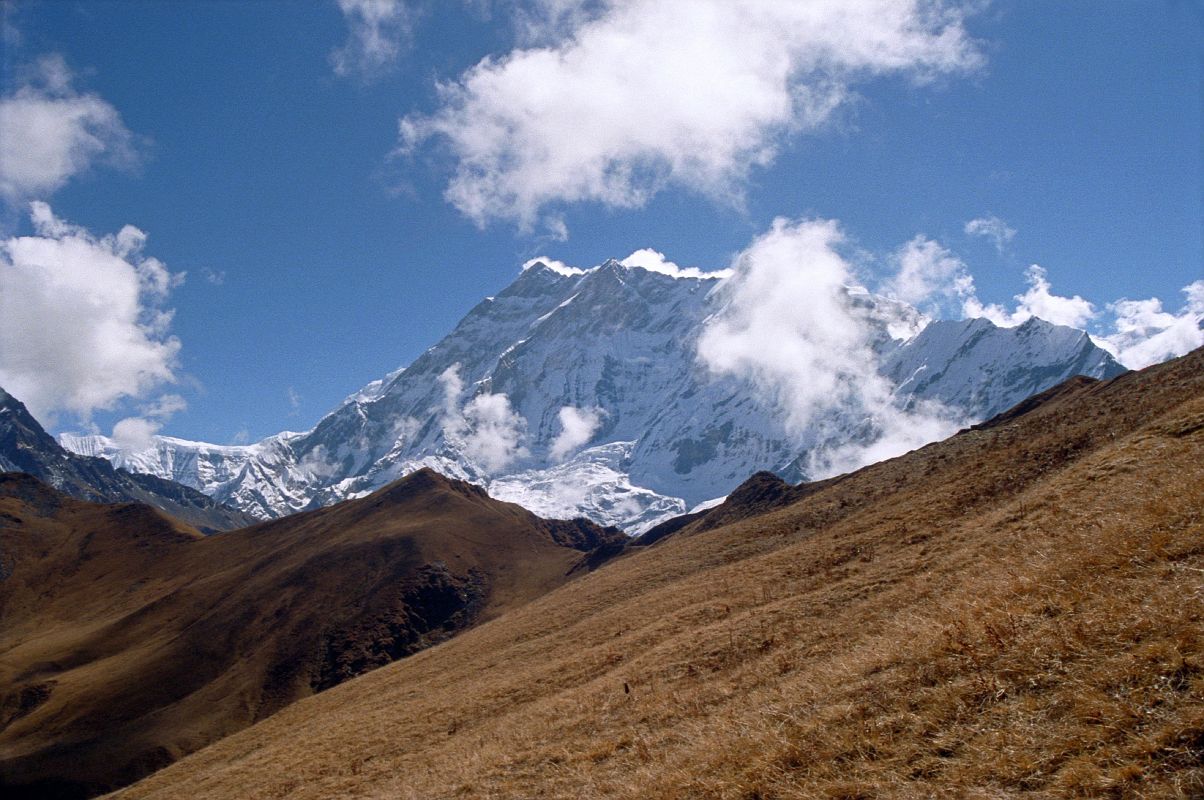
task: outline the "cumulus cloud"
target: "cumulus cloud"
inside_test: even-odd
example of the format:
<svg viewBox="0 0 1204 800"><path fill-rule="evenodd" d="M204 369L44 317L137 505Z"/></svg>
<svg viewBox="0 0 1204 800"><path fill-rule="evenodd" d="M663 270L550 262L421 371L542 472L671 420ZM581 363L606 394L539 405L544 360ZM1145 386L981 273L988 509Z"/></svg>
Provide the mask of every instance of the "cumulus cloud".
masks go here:
<svg viewBox="0 0 1204 800"><path fill-rule="evenodd" d="M1159 299L1132 300L1122 299L1107 306L1114 315L1113 332L1093 337L1098 344L1108 350L1125 366L1131 369L1139 369L1184 354L1204 345L1204 279L1192 283L1182 289L1186 299L1182 309L1176 314L1165 311Z"/></svg>
<svg viewBox="0 0 1204 800"><path fill-rule="evenodd" d="M440 107L432 113L407 115L400 123L400 152L409 153L431 139L444 143L457 164L444 196L478 225L506 219L529 231L540 224L563 236L563 222L553 206L589 200L617 208L639 208L664 187L675 185L738 204L749 170L771 164L787 138L822 127L852 96L855 83L878 76L899 75L920 81L976 69L983 58L963 27L963 14L956 4L942 0L816 0L802 4L777 0L607 0L595 4L551 3L561 9L552 42L484 59L454 81L439 85Z"/></svg>
<svg viewBox="0 0 1204 800"><path fill-rule="evenodd" d="M10 238L0 244L0 384L22 399L41 418L58 411L70 411L86 419L94 410L113 408L122 398L145 398L162 385L173 381L180 342L168 332L173 313L163 307L172 289L180 284L184 274L172 274L158 259L142 254L147 235L129 224L115 234L98 237L55 216L47 203L33 202L30 209L36 235Z"/></svg>
<svg viewBox="0 0 1204 800"><path fill-rule="evenodd" d="M782 410L787 430L801 442L825 443L840 440L846 444L813 450L809 471L813 477L845 471L909 450L956 431L960 419L932 405L905 411L895 404L890 384L879 373L874 349L875 331L868 308L855 302L849 287L855 283L852 267L838 250L845 240L835 220L789 220L780 218L733 261L733 276L720 289L723 308L707 322L698 344L699 358L713 373L749 380L763 396ZM849 412L863 421L854 432L829 428L838 417L849 418Z"/></svg>
<svg viewBox="0 0 1204 800"><path fill-rule="evenodd" d="M148 449L154 444L154 436L161 428L161 423L157 421L139 417L131 417L120 420L114 425L111 436L114 443L124 450L131 451L140 451Z"/></svg>
<svg viewBox="0 0 1204 800"><path fill-rule="evenodd" d="M892 259L898 270L882 287L883 294L918 307L928 306L933 311L940 310L944 302L951 299L963 302L974 294L974 283L966 265L961 259L939 243L919 234L897 251Z"/></svg>
<svg viewBox="0 0 1204 800"><path fill-rule="evenodd" d="M991 240L998 251L1002 252L1004 248L1014 237L1017 231L1011 227L1002 219L993 215L989 215L968 221L964 227L964 231L967 235L980 236Z"/></svg>
<svg viewBox="0 0 1204 800"><path fill-rule="evenodd" d="M1013 327L1035 317L1057 325L1063 325L1083 329L1098 315L1092 303L1077 295L1069 297L1054 294L1045 269L1033 263L1024 274L1029 289L1013 298L1017 303L1015 310L1009 312L999 304L983 305L976 296L968 297L963 306L963 313L967 318L983 317L1002 327Z"/></svg>
<svg viewBox="0 0 1204 800"><path fill-rule="evenodd" d="M344 45L331 53L330 60L335 73L344 77L356 76L368 80L378 77L395 64L411 34L411 12L403 0L337 0L348 27L348 37Z"/></svg>
<svg viewBox="0 0 1204 800"><path fill-rule="evenodd" d="M142 416L128 417L120 420L114 424L110 438L122 449L130 451L141 451L151 448L154 444L154 437L168 420L176 414L187 409L187 401L179 394L164 394L139 408Z"/></svg>
<svg viewBox="0 0 1204 800"><path fill-rule="evenodd" d="M485 393L475 396L464 406L463 415L467 425L467 433L464 438L465 452L488 472L495 472L507 466L517 459L527 457L528 451L520 444L526 429L525 420L511 408L508 397L504 394Z"/></svg>
<svg viewBox="0 0 1204 800"><path fill-rule="evenodd" d="M443 434L448 442L459 447L464 454L488 473L496 472L508 466L516 460L527 457L529 452L522 443L526 430L526 420L512 408L507 394L479 393L461 407L460 399L464 392L464 384L460 374L461 365L457 362L440 374L439 381L444 391Z"/></svg>
<svg viewBox="0 0 1204 800"><path fill-rule="evenodd" d="M74 76L60 55L45 55L30 71L27 78L12 93L0 98L0 197L12 205L31 198L48 196L75 176L98 164L128 167L137 162L134 138L113 106L94 94L81 94L73 88Z"/></svg>
<svg viewBox="0 0 1204 800"><path fill-rule="evenodd" d="M562 461L588 442L600 426L605 415L603 410L595 407L583 408L564 406L558 411L558 417L562 430L553 441L550 450L550 457L555 461Z"/></svg>

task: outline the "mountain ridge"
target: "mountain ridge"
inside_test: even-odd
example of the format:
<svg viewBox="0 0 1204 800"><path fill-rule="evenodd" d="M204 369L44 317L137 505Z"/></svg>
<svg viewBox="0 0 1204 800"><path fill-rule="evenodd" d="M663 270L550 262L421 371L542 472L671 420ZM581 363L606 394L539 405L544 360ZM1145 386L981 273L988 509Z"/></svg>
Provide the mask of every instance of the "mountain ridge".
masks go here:
<svg viewBox="0 0 1204 800"><path fill-rule="evenodd" d="M153 474L130 471L115 466L107 459L70 452L44 430L20 400L0 388L0 471L18 471L31 474L74 497L99 502L141 502L150 504L209 533L249 524L254 518L218 502L198 490Z"/></svg>
<svg viewBox="0 0 1204 800"><path fill-rule="evenodd" d="M864 420L834 411L821 427L798 434L786 430L782 412L741 379L710 374L698 361L696 343L705 323L725 304L719 275L672 276L610 261L587 271L560 271L536 263L498 294L475 305L446 336L408 365L356 392L307 432L277 434L251 446L217 446L159 437L147 451L131 452L102 437L60 437L69 449L112 459L115 464L179 481L265 519L363 494L423 465L485 486L497 497L518 502L547 516L582 516L637 532L728 492L751 473L768 468L795 482L808 477L810 455L834 442L856 441L866 435ZM1016 328L999 328L985 320L930 323L912 307L850 287L846 301L872 333L881 373L896 389L895 402L904 409L936 401L973 423L1079 372L1107 378L1124 370L1082 332L1034 320ZM555 447L564 431L563 409L573 409L580 431L563 453ZM496 434L491 451L482 446L482 430Z"/></svg>

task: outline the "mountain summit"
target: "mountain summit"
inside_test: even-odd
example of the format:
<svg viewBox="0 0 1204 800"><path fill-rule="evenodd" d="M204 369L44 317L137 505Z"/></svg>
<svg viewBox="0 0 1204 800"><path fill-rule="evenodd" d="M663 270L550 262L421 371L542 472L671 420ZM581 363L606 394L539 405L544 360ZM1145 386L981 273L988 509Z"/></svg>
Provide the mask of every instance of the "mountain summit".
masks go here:
<svg viewBox="0 0 1204 800"><path fill-rule="evenodd" d="M158 436L150 449L131 453L102 436L62 436L62 444L76 452L105 457L130 470L171 478L264 519L365 494L423 466L482 485L495 497L520 503L543 516L582 516L637 532L730 491L750 474L767 468L792 481L814 478L814 456L832 446L874 441L874 421L864 407L836 407L812 428L793 430L780 403L739 376L713 374L699 359L698 343L707 323L725 310L724 273L654 271L610 260L587 271L531 263L507 289L475 306L449 334L409 365L355 392L307 433L283 433L246 446L219 446ZM900 409L939 404L951 429L986 418L1077 373L1107 379L1124 369L1080 331L1033 319L1017 328L1001 328L984 319L932 323L908 305L849 287L845 302L858 316L879 371L895 391L890 401Z"/></svg>

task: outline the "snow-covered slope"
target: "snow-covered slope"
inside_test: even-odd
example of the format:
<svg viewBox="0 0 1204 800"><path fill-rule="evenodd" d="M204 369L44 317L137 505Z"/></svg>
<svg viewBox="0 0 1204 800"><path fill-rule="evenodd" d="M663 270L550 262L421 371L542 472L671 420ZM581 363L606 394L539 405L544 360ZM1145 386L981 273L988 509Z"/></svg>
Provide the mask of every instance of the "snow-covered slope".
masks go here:
<svg viewBox="0 0 1204 800"><path fill-rule="evenodd" d="M155 475L137 471L128 472L116 468L108 460L70 451L48 434L23 403L0 388L0 472L13 471L25 473L66 494L87 501L103 503L144 503L163 511L208 533L245 526L254 521L248 514L220 504L205 494Z"/></svg>
<svg viewBox="0 0 1204 800"><path fill-rule="evenodd" d="M78 452L107 457L117 465L170 478L265 519L367 493L423 466L485 485L494 496L520 503L544 516L581 515L636 531L730 490L759 469L772 469L794 480L806 477L801 456L834 438L863 436L866 421L832 412L823 433L787 431L781 410L737 377L712 375L697 359L697 341L707 319L721 310L720 276L680 277L609 262L589 271L569 273L537 264L527 269L504 291L474 307L451 333L412 363L355 393L308 432L280 434L248 446L217 446L161 437L145 452L125 452L102 436L63 436L63 445ZM998 328L986 320L931 323L911 307L850 288L849 300L873 329L872 346L901 404L938 400L965 421L985 418L1076 373L1105 378L1124 370L1081 332L1034 320L1015 329Z"/></svg>

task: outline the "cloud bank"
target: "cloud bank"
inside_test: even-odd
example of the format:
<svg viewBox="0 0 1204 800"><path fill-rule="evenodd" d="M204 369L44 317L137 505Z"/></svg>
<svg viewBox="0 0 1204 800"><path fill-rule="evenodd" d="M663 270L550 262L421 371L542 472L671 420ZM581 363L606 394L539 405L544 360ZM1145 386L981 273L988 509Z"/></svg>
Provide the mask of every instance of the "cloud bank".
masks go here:
<svg viewBox="0 0 1204 800"><path fill-rule="evenodd" d="M1036 317L1051 323L1090 331L1093 340L1127 368L1138 369L1184 354L1204 345L1204 279L1181 288L1186 301L1177 312L1166 311L1160 299L1129 300L1122 299L1100 306L1078 295L1066 296L1055 293L1046 268L1033 263L1024 271L1026 290L1014 296L1012 308L996 303L984 304L977 296L974 280L964 261L939 243L918 235L895 253L892 260L898 272L878 284L882 294L916 306L936 317L985 318L1002 327L1014 327Z"/></svg>
<svg viewBox="0 0 1204 800"><path fill-rule="evenodd" d="M1204 345L1204 280L1198 280L1181 289L1186 299L1178 314L1164 311L1160 299L1132 300L1122 299L1107 306L1115 316L1114 329L1110 334L1093 337L1100 346L1108 350L1124 365L1132 369L1139 369L1188 352Z"/></svg>
<svg viewBox="0 0 1204 800"><path fill-rule="evenodd" d="M1034 263L1025 271L1025 279L1029 289L1013 298L1018 303L1012 312L997 304L983 305L976 296L968 297L963 307L964 317L984 317L1002 327L1014 327L1033 317L1037 317L1050 323L1084 329L1098 314L1092 303L1077 295L1067 297L1054 294L1045 269Z"/></svg>
<svg viewBox="0 0 1204 800"><path fill-rule="evenodd" d="M86 419L94 410L111 408L124 398L143 398L162 385L173 381L180 342L168 333L173 313L163 307L172 289L180 284L184 274L172 274L159 260L143 254L147 234L129 224L115 234L98 237L55 216L47 203L35 202L30 205L35 235L9 238L0 245L0 384L24 401L40 419L58 411L70 411ZM161 418L177 403L167 397L151 408Z"/></svg>
<svg viewBox="0 0 1204 800"><path fill-rule="evenodd" d="M846 442L814 451L808 469L813 478L836 474L901 453L956 432L961 420L934 405L905 411L895 406L890 383L878 373L878 359L874 351L875 329L868 309L854 301L849 288L857 283L851 265L837 250L846 241L836 221L779 219L734 260L732 277L721 288L727 304L707 322L698 344L698 357L713 373L746 379L783 412L787 430L801 442ZM863 422L855 432L830 427L837 417L859 416Z"/></svg>
<svg viewBox="0 0 1204 800"><path fill-rule="evenodd" d="M113 106L94 94L81 94L73 88L74 76L60 55L52 54L41 58L13 93L0 98L0 197L12 206L34 197L45 198L68 182L73 177L87 171L96 163L128 168L137 162L134 138Z"/></svg>
<svg viewBox="0 0 1204 800"><path fill-rule="evenodd" d="M729 202L740 202L743 184L753 168L771 165L786 139L822 127L853 95L853 85L875 76L898 75L919 82L976 69L984 60L963 26L963 11L946 0L816 0L802 4L774 0L607 0L594 4L547 2L540 7L557 16L551 43L484 59L456 80L439 85L441 106L431 114L411 114L400 121L400 152L411 153L431 139L444 144L457 165L444 194L457 209L482 226L493 220L511 221L527 231L541 225L561 237L565 232L555 204L590 201L616 208L639 208L664 187L676 185Z"/></svg>

